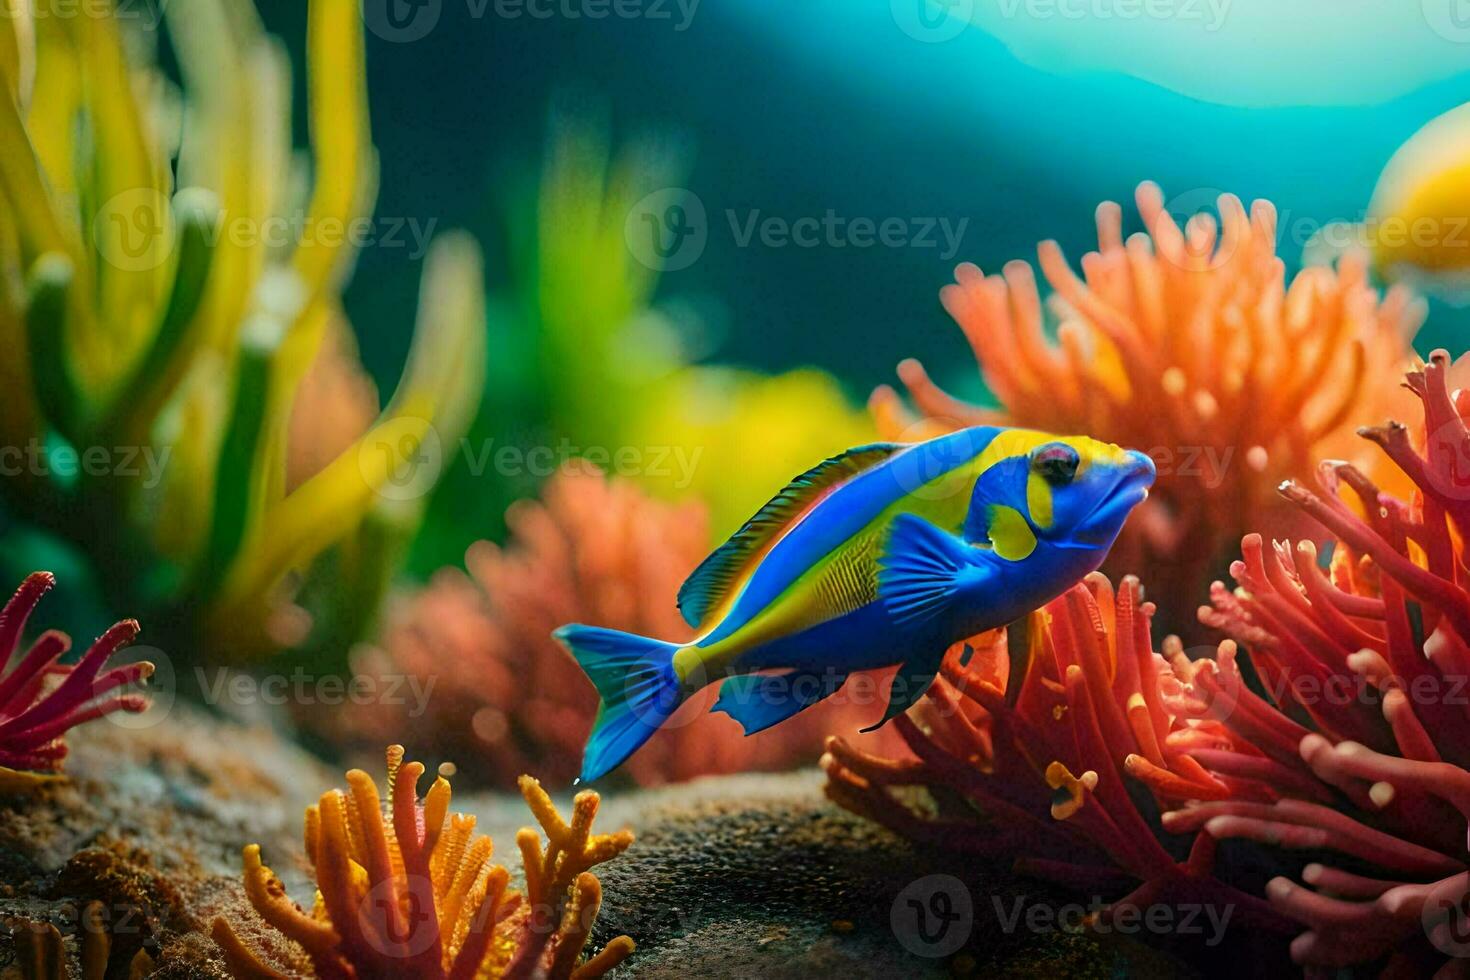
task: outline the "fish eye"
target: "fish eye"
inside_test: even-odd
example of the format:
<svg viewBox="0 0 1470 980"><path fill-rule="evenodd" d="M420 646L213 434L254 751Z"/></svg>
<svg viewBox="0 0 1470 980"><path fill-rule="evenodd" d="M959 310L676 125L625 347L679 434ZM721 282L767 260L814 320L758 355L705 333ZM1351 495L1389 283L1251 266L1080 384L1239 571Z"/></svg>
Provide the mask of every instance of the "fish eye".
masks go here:
<svg viewBox="0 0 1470 980"><path fill-rule="evenodd" d="M1072 483L1080 463L1080 457L1077 451L1071 447L1061 443L1052 443L1036 448L1031 454L1031 469L1052 486L1063 486Z"/></svg>

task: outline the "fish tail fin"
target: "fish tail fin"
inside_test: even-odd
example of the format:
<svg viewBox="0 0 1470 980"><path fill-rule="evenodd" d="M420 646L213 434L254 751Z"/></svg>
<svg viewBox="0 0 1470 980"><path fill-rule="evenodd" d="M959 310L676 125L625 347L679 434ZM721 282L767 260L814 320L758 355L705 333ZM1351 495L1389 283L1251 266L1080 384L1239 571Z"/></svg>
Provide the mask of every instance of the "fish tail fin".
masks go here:
<svg viewBox="0 0 1470 980"><path fill-rule="evenodd" d="M679 679L672 663L680 645L604 628L570 624L555 631L553 635L568 648L602 698L595 724L584 753L581 781L595 780L616 768L646 742L673 713L682 701Z"/></svg>

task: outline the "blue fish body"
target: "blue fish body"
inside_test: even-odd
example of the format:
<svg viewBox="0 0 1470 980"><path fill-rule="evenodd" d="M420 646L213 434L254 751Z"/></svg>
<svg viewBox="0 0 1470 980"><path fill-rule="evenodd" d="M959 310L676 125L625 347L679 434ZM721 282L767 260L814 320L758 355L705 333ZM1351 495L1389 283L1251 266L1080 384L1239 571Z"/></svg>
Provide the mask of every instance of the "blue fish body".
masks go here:
<svg viewBox="0 0 1470 980"><path fill-rule="evenodd" d="M583 779L593 779L613 769L650 737L688 695L710 683L724 683L715 709L734 716L751 735L833 694L853 671L901 664L882 724L905 710L929 687L945 650L959 640L1013 621L1053 598L1099 566L1131 510L1145 497L1155 472L1147 456L1083 437L1059 437L1025 430L977 426L914 445L882 444L853 449L800 475L699 567L680 591L679 608L701 634L688 644L674 644L590 626L565 626L555 634L570 649L601 694L603 703L584 758Z"/></svg>

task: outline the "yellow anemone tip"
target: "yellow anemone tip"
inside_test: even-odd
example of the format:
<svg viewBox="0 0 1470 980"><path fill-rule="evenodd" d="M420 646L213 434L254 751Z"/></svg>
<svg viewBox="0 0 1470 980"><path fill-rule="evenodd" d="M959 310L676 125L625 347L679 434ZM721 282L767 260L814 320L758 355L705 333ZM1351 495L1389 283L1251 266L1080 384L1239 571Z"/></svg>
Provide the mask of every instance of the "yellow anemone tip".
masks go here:
<svg viewBox="0 0 1470 980"><path fill-rule="evenodd" d="M0 765L0 794L6 794L30 792L47 785L65 782L67 777L61 773L36 772L15 770Z"/></svg>

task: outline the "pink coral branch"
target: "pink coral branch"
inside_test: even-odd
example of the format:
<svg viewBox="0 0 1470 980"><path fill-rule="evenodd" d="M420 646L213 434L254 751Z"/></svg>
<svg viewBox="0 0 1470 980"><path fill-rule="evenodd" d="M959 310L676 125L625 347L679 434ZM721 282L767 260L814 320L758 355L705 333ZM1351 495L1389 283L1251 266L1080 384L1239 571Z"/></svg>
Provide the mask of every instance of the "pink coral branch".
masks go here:
<svg viewBox="0 0 1470 980"><path fill-rule="evenodd" d="M55 577L50 572L37 572L29 575L0 612L0 669L16 649L29 618L41 599L55 584Z"/></svg>
<svg viewBox="0 0 1470 980"><path fill-rule="evenodd" d="M1359 521L1345 517L1323 504L1321 499L1292 481L1287 481L1279 488L1282 495L1298 505L1309 515L1353 547L1373 557L1386 572L1399 580L1414 594L1438 606L1452 621L1462 636L1470 636L1470 598L1452 584L1437 578L1391 548L1388 543Z"/></svg>
<svg viewBox="0 0 1470 980"><path fill-rule="evenodd" d="M1203 829L1219 839L1242 837L1293 849L1331 849L1370 861L1385 868L1408 874L1444 874L1462 869L1461 863L1440 853L1371 828L1332 808L1298 800L1284 799L1269 805L1235 800L1194 804L1185 809L1166 813L1163 818L1165 828L1173 832L1189 832Z"/></svg>
<svg viewBox="0 0 1470 980"><path fill-rule="evenodd" d="M137 712L146 709L147 699L134 693L111 694L120 688L149 678L154 667L143 661L102 672L108 659L137 635L138 625L129 619L111 628L72 666L58 666L57 661L66 653L70 641L65 635L53 631L43 634L23 657L0 676L0 766L49 771L58 770L67 750L61 740L66 731L114 712ZM30 576L0 614L0 661L10 659L28 619L43 594L55 583L48 572ZM59 675L61 682L48 690L48 681Z"/></svg>

